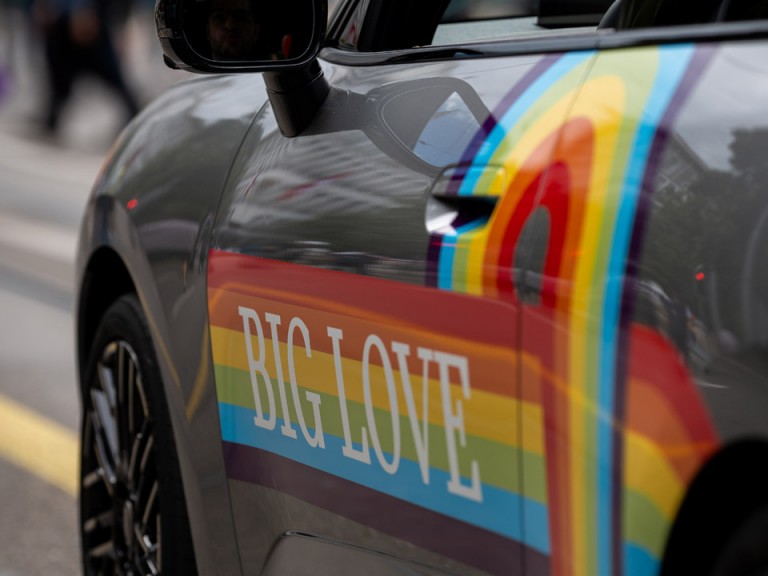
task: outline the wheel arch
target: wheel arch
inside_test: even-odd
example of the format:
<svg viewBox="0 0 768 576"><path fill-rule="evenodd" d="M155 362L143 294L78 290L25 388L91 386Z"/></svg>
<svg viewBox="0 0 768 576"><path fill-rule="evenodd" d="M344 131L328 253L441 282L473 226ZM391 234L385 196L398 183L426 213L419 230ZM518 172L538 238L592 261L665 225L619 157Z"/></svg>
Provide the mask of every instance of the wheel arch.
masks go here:
<svg viewBox="0 0 768 576"><path fill-rule="evenodd" d="M78 365L81 374L87 361L90 348L89 343L93 340L100 321L107 309L121 296L128 293L136 293L136 287L126 265L115 251L106 247L100 247L90 258L84 270L77 305L77 355Z"/></svg>
<svg viewBox="0 0 768 576"><path fill-rule="evenodd" d="M179 418L180 411L177 386L168 386L161 367L161 374L173 433L179 452L179 461L182 472L183 493L189 517L197 564L199 573L242 574L234 524L215 511L230 509L228 486L225 482L212 486L203 485L200 474L200 463L190 459L191 446L197 446L189 431L182 433ZM136 295L145 313L151 314L154 302L158 302L158 294L141 282L145 261L140 257L134 260L126 260L119 248L121 241L118 237L113 244L100 245L85 259L81 268L76 317L76 357L81 376L77 381L81 383L92 345L101 320L111 305L123 295L131 293ZM206 461L205 466L224 466L220 453L209 450L209 456L216 464ZM198 423L195 429L197 433L207 428ZM212 519L216 519L214 535L211 533ZM213 541L219 551L214 551ZM157 359L162 364L162 357Z"/></svg>
<svg viewBox="0 0 768 576"><path fill-rule="evenodd" d="M760 438L746 438L730 444L708 461L696 477L688 490L668 538L660 576L672 576L682 574L707 574L726 544L730 535L755 511L768 504L768 466L756 466L755 462L768 461L768 440Z"/></svg>

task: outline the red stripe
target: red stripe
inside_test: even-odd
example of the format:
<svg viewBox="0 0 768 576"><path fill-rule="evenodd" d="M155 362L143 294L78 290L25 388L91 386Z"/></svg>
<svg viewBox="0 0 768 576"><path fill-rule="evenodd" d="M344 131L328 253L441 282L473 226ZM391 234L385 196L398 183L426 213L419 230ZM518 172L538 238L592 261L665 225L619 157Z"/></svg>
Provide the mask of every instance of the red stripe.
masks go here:
<svg viewBox="0 0 768 576"><path fill-rule="evenodd" d="M631 330L626 425L630 429L650 439L661 448L671 450L666 456L677 471L682 482L687 483L700 466L702 461L717 447L717 435L700 394L674 346L661 334L646 326L633 325ZM662 410L673 415L674 419L659 417ZM652 398L660 399L665 406L658 407ZM648 395L645 390L653 391L653 398Z"/></svg>
<svg viewBox="0 0 768 576"><path fill-rule="evenodd" d="M515 350L517 346L516 322L518 307L476 296L458 294L442 290L314 267L287 263L258 257L212 250L210 254L208 279L209 287L263 298L311 309L380 322L384 319L393 325L406 324L424 330L473 342Z"/></svg>
<svg viewBox="0 0 768 576"><path fill-rule="evenodd" d="M238 312L239 305L257 311L261 320L265 338L271 338L271 329L264 319L264 312L280 315L281 323L278 329L278 339L283 343L287 342L288 324L292 318L299 317L307 328L310 335L310 346L313 351L334 355L333 343L327 332L328 326L343 329L343 339L340 343L340 353L346 359L362 361L366 340L373 333L387 343L396 341L407 343L412 350L408 360L410 374L420 375L423 368L416 352L417 346L467 357L470 364L470 376L473 389L482 390L509 397L515 397L515 381L518 356L514 350L507 347L493 349L488 345L480 344L461 338L449 338L440 333L404 323L398 324L381 321L367 321L352 317L341 317L330 313L220 289L210 289L209 294L211 325L243 333L243 321ZM378 354L373 354L370 360L373 365L382 365L382 360ZM437 376L433 365L432 378Z"/></svg>

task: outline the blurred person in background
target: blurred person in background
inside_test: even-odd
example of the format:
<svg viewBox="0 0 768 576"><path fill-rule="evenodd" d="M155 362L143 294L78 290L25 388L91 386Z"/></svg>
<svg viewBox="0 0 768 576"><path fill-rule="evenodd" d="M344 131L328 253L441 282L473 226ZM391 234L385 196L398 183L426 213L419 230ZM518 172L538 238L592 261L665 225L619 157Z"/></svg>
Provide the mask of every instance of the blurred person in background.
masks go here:
<svg viewBox="0 0 768 576"><path fill-rule="evenodd" d="M30 40L34 32L30 16L32 4L32 0L0 0L0 37L3 41L0 45L0 105L5 95L9 92L17 66L19 43Z"/></svg>
<svg viewBox="0 0 768 576"><path fill-rule="evenodd" d="M138 112L139 106L133 93L126 84L113 39L114 19L113 13L117 12L120 18L126 17L125 0L36 0L35 11L36 18L42 32L49 91L44 113L44 129L47 134L55 135L62 112L71 95L73 84L83 73L90 73L101 79L116 92L129 119Z"/></svg>

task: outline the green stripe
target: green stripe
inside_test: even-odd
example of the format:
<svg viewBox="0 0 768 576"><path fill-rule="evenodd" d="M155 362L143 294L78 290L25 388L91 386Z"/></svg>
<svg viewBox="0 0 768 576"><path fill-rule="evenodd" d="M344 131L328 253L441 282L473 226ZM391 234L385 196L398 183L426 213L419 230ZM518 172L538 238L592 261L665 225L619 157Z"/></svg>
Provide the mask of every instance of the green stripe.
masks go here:
<svg viewBox="0 0 768 576"><path fill-rule="evenodd" d="M479 465L482 483L520 494L520 473L518 467L521 452L517 448L468 434L466 438L467 444L458 450L460 471L468 476L471 460L476 460ZM217 398L219 402L253 409L255 405L249 373L238 369L216 365L215 372ZM428 427L429 451L428 459L430 467L448 472L448 459L445 433L442 427L430 423ZM337 395L321 394L320 410L324 433L343 438L343 428ZM382 449L388 453L392 453L392 420L388 411L374 408L374 416ZM409 418L406 413L401 413L399 420L401 432L401 457L416 462L418 461ZM360 429L367 426L364 404L348 401L348 414L353 441L359 441ZM312 413L310 404L305 400L305 388L300 387L300 396L307 425L311 426ZM286 383L290 415L294 428L298 430L296 411L291 398L290 386ZM275 404L280 405L277 383L273 379L272 386L275 396ZM537 499L546 502L545 482L540 482L541 493ZM543 470L543 459L538 457L542 463L537 467ZM536 470L537 466L532 463L532 470Z"/></svg>
<svg viewBox="0 0 768 576"><path fill-rule="evenodd" d="M541 455L526 451L519 451L522 455L523 459L522 465L526 498L539 502L546 505L548 502L546 462L545 458Z"/></svg>
<svg viewBox="0 0 768 576"><path fill-rule="evenodd" d="M645 496L633 490L626 489L624 495L624 536L625 540L642 547L657 558L661 557L665 541L670 528L669 524L656 505Z"/></svg>

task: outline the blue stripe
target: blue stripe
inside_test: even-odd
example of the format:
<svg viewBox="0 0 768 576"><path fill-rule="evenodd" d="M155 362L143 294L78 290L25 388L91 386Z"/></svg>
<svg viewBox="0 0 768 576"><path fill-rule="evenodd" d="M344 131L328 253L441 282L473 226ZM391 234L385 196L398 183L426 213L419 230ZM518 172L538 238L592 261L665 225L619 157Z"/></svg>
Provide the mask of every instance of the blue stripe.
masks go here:
<svg viewBox="0 0 768 576"><path fill-rule="evenodd" d="M477 502L449 493L447 487L449 476L447 472L430 467L430 485L423 485L418 464L402 458L396 476L389 475L377 465L374 455L370 465L347 458L342 453L343 439L325 434L325 448L312 448L300 438L295 440L282 435L279 431L281 420L274 431L259 429L254 424L254 410L228 404L220 403L219 408L223 441L246 445L273 453L410 503L488 530L523 543L544 553L548 553L548 542L543 541L541 531L547 513L544 505L523 499L518 495L486 484L482 486L483 502ZM532 512L532 526L536 526L534 543L523 540L521 517L523 501Z"/></svg>
<svg viewBox="0 0 768 576"><path fill-rule="evenodd" d="M551 554L549 527L549 515L547 505L536 501L523 498L524 514L524 522L525 544L532 548L547 555Z"/></svg>
<svg viewBox="0 0 768 576"><path fill-rule="evenodd" d="M608 265L606 291L604 297L602 336L602 355L600 368L600 378L598 432L598 502L599 574L606 576L612 572L612 495L613 413L614 409L616 360L623 282L628 251L639 196L648 159L657 129L693 55L693 47L689 44L659 49L660 65L653 88L646 103L630 155L622 190Z"/></svg>
<svg viewBox="0 0 768 576"><path fill-rule="evenodd" d="M481 146L473 160L473 165L485 166L489 164L497 150L508 137L510 132L526 114L530 112L533 107L551 87L576 68L594 56L595 51L585 51L565 54L552 66L543 73L514 103L506 112ZM458 191L458 195L472 195L481 171L469 171Z"/></svg>
<svg viewBox="0 0 768 576"><path fill-rule="evenodd" d="M456 244L458 236L458 231L453 231L449 233L441 234L441 242L439 255L438 274L438 288L446 290L450 290L453 285L453 263L456 250Z"/></svg>
<svg viewBox="0 0 768 576"><path fill-rule="evenodd" d="M659 560L654 557L643 548L631 543L626 542L624 548L624 576L654 576L658 575L660 568Z"/></svg>
<svg viewBox="0 0 768 576"><path fill-rule="evenodd" d="M451 290L456 289L454 278L455 254L459 237L485 226L488 222L488 218L482 218L466 224L457 228L451 232L443 234L439 257L438 276L438 288L446 290Z"/></svg>

